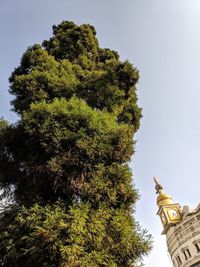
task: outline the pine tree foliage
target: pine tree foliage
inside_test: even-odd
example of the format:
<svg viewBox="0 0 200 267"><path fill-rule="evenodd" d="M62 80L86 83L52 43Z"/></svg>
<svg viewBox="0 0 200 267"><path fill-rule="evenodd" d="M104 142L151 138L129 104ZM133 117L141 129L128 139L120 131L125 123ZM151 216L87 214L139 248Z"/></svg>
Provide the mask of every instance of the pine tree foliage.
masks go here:
<svg viewBox="0 0 200 267"><path fill-rule="evenodd" d="M136 86L139 76L137 69L127 61L121 63L118 53L109 49L103 49L99 47L94 27L86 24L78 26L71 22L64 21L59 26L53 26L53 37L44 41L42 45L37 44L29 47L22 57L20 66L15 69L10 78L10 93L15 96L12 102L13 110L19 114L19 121L14 124L10 124L2 119L0 123L0 187L4 197L12 199L10 206L0 216L0 267L24 267L28 266L37 267L47 266L52 267L120 267L135 266L136 262L149 252L151 244L150 237L140 227L133 217L134 205L138 198L137 190L133 187L132 176L128 164L134 151L134 144L133 137L139 126L141 111L137 104Z"/></svg>

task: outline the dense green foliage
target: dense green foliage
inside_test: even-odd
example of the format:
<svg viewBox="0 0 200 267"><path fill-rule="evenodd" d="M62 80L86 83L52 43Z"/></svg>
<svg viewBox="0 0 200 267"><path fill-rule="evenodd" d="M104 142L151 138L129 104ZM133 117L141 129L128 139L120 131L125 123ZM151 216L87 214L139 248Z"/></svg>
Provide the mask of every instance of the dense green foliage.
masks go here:
<svg viewBox="0 0 200 267"><path fill-rule="evenodd" d="M27 49L22 58L20 66L14 70L10 78L10 91L15 97L12 102L13 108L19 115L19 121L14 124L10 124L3 120L0 121L0 187L3 192L2 196L12 200L9 206L2 214L0 220L0 266L5 267L40 267L44 266L53 267L91 267L95 266L120 267L135 266L136 262L149 251L150 245L149 235L142 231L133 217L134 205L139 197L132 183L132 175L128 165L134 150L133 136L139 127L141 112L137 104L136 86L139 76L138 72L128 61L120 62L117 52L99 47L94 27L87 25L76 26L73 22L64 22L59 25L53 27L53 37L41 45L35 45Z"/></svg>

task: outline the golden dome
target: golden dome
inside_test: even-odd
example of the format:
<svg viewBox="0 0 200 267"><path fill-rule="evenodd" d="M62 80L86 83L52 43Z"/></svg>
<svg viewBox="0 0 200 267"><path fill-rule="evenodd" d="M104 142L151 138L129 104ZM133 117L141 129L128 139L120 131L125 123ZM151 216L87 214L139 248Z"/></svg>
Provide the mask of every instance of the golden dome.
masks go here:
<svg viewBox="0 0 200 267"><path fill-rule="evenodd" d="M157 204L159 207L165 205L171 204L173 203L172 198L171 196L163 192L164 193L159 194L159 196L157 198Z"/></svg>
<svg viewBox="0 0 200 267"><path fill-rule="evenodd" d="M172 198L172 197L164 192L163 189L162 185L159 183L157 178L155 177L154 176L154 180L156 184L155 188L156 190L157 195L158 193L157 202L158 207L160 207L166 205L171 204L173 203Z"/></svg>

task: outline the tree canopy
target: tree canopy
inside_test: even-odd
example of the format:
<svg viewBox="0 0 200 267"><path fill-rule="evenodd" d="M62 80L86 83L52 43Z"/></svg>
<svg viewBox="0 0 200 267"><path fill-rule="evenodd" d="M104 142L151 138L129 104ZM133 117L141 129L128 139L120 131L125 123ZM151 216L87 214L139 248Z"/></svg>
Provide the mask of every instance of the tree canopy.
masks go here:
<svg viewBox="0 0 200 267"><path fill-rule="evenodd" d="M0 187L3 193L1 196L11 201L2 214L0 220L0 267L24 267L28 266L37 267L93 267L104 266L111 267L132 266L149 252L151 244L150 238L133 218L134 206L138 198L138 193L133 184L131 171L128 164L134 151L134 134L138 129L141 116L141 111L137 103L136 85L139 78L139 72L129 61L121 62L117 52L109 49L100 48L96 36L96 32L93 26L86 24L78 26L71 22L65 21L57 26L53 26L53 37L44 41L42 45L36 44L28 48L22 57L20 65L13 72L10 78L10 92L14 97L12 104L13 110L19 115L19 120L13 125L1 119L0 124Z"/></svg>

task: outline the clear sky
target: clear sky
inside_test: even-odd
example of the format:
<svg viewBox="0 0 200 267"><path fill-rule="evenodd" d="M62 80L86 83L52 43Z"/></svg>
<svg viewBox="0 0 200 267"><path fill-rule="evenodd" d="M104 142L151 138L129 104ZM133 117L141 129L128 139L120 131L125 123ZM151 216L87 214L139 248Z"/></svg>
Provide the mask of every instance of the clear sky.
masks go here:
<svg viewBox="0 0 200 267"><path fill-rule="evenodd" d="M16 121L16 116L10 110L9 102L11 98L8 93L8 78L13 70L19 63L20 57L27 47L35 43L40 43L52 34L51 26L65 20L71 20L78 24L89 23L95 26L101 46L117 50L121 56L121 60L128 59L140 70L141 78L138 87L139 102L144 111L140 129L136 137L137 141L136 152L131 163L134 173L134 181L141 194L141 198L137 205L137 218L145 229L146 227L154 237L154 249L149 257L145 259L145 267L171 267L165 243L165 237L160 235L162 228L159 219L156 215L156 196L152 179L154 175L158 176L168 193L172 195L174 200L182 205L188 204L194 208L200 201L199 195L200 161L200 0L56 0L0 0L0 115L11 121Z"/></svg>

